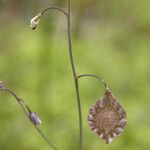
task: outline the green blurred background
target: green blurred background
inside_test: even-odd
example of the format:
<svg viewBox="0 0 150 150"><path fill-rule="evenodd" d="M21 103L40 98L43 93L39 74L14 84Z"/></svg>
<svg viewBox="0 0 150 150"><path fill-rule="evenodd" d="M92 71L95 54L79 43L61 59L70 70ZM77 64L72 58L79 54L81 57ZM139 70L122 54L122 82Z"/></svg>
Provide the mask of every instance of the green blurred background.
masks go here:
<svg viewBox="0 0 150 150"><path fill-rule="evenodd" d="M122 135L107 146L98 136L90 131L86 121L88 110L103 94L103 85L94 79L86 78L80 80L80 86L83 116L84 150L142 150L149 150L150 148L150 89L150 27L150 0L117 0L113 1L107 0L72 0L72 20L73 42L74 52L76 65L78 73L92 73L100 75L107 83L115 95L119 100L127 112L128 120L128 125ZM65 9L66 5L66 0L10 0L0 0L0 80L2 81L19 96L26 100L31 109L39 114L42 120L42 124L41 129L58 148L60 150L78 150L78 119L76 98L69 58L67 40L67 35L66 20L62 14L52 11L45 15L36 31L32 31L29 27L30 19L40 11L51 5L55 5ZM47 144L36 131L27 119L17 103L13 98L5 93L1 92L0 97L0 150L45 150L49 149Z"/></svg>

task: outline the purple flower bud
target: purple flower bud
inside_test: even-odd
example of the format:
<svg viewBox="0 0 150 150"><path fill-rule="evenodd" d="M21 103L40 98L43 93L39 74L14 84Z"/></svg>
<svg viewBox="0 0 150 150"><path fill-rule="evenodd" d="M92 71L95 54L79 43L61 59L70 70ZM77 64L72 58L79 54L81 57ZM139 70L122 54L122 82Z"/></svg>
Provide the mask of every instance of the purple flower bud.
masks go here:
<svg viewBox="0 0 150 150"><path fill-rule="evenodd" d="M41 121L38 115L34 112L30 112L29 117L29 118L32 122L34 125L40 125L41 123Z"/></svg>

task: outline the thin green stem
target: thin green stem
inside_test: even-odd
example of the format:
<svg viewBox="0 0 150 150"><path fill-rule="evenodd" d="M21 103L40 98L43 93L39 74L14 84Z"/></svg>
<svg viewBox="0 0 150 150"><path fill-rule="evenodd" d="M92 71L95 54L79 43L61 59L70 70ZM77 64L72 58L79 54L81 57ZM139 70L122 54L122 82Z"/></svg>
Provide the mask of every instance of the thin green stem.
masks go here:
<svg viewBox="0 0 150 150"><path fill-rule="evenodd" d="M10 95L14 96L14 97L17 101L21 107L22 109L25 113L28 118L28 115L31 111L23 99L19 98L15 93L10 90L6 88L4 88L3 91L4 91L10 94Z"/></svg>
<svg viewBox="0 0 150 150"><path fill-rule="evenodd" d="M57 150L57 149L48 139L45 135L39 128L40 127L38 127L34 125L36 129L44 140L48 143L53 150Z"/></svg>
<svg viewBox="0 0 150 150"><path fill-rule="evenodd" d="M67 16L67 13L62 9L58 7L52 6L47 8L41 12L41 15L43 15L46 11L52 9L50 10L54 9L52 10L57 10L61 12L65 15Z"/></svg>
<svg viewBox="0 0 150 150"><path fill-rule="evenodd" d="M31 112L30 108L28 107L24 100L20 98L12 91L6 88L3 88L2 91L4 91L8 93L14 97L17 101L19 104L21 108L25 113L26 116L30 121L39 133L41 136L48 144L53 150L57 150L57 149L48 139L45 135L39 128L40 127L38 127L34 124L33 124L29 118L29 115Z"/></svg>
<svg viewBox="0 0 150 150"><path fill-rule="evenodd" d="M106 90L107 87L107 84L106 83L102 78L97 75L93 74L82 74L78 76L78 79L84 77L92 77L97 79L104 84Z"/></svg>
<svg viewBox="0 0 150 150"><path fill-rule="evenodd" d="M82 133L83 135L82 131L83 133L82 128L82 111L81 107L80 94L79 89L78 78L75 67L73 54L72 43L71 28L71 4L70 0L68 0L68 12L67 19L68 35L68 39L69 51L71 66L73 74L74 81L76 93L78 106L79 123L79 150L82 150Z"/></svg>

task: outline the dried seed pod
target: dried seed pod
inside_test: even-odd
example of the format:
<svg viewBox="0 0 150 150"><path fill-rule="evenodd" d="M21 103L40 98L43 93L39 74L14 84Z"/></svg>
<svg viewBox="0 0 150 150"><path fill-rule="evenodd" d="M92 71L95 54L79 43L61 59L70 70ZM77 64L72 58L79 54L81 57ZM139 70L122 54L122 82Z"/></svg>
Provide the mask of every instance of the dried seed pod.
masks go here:
<svg viewBox="0 0 150 150"><path fill-rule="evenodd" d="M30 22L30 26L33 30L36 29L39 22L42 16L42 14L40 12L39 14L32 18Z"/></svg>
<svg viewBox="0 0 150 150"><path fill-rule="evenodd" d="M101 139L105 140L106 144L108 144L116 137L122 133L127 123L126 122L126 113L115 97L109 89L108 86L105 91L104 95L101 99L97 101L95 105L90 108L88 116L88 124L92 131L97 133Z"/></svg>

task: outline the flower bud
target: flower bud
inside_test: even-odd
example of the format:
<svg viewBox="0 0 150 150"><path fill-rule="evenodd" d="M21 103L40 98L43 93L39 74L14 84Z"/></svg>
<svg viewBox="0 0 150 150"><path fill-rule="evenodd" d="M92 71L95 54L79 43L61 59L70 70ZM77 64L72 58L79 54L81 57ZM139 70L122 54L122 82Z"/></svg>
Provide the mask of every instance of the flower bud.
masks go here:
<svg viewBox="0 0 150 150"><path fill-rule="evenodd" d="M30 26L33 30L36 29L37 26L42 16L42 14L40 12L38 15L32 18L30 22Z"/></svg>
<svg viewBox="0 0 150 150"><path fill-rule="evenodd" d="M32 122L34 125L40 125L41 123L41 121L38 115L34 112L30 112L29 117L29 118Z"/></svg>

